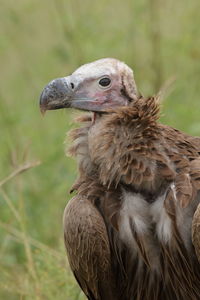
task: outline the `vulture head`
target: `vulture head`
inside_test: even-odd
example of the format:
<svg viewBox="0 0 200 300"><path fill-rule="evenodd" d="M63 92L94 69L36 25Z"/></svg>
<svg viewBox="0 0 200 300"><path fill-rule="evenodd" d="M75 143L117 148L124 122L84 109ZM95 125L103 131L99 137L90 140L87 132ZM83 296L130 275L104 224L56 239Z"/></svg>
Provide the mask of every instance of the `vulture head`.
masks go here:
<svg viewBox="0 0 200 300"><path fill-rule="evenodd" d="M69 108L69 107L83 110L97 112L105 112L107 109L114 108L121 106L127 106L131 102L137 99L137 90L132 70L124 63L116 59L110 58L105 58L82 66L69 76L52 80L44 89L40 98L40 105L41 111L51 110L65 108Z"/></svg>

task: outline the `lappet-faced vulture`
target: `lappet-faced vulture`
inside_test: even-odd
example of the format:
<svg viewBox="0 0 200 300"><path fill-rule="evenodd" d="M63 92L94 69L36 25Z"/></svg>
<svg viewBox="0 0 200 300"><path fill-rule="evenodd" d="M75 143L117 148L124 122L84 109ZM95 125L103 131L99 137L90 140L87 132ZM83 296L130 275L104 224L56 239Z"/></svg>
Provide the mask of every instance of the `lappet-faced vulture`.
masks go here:
<svg viewBox="0 0 200 300"><path fill-rule="evenodd" d="M138 94L132 71L126 64L115 59L106 58L81 66L72 75L51 81L43 90L40 101L41 111L63 108L74 108L92 112L80 117L81 127L72 131L73 144L69 152L78 159L79 177L73 187L77 194L67 204L64 214L64 230L65 244L70 265L76 279L89 300L195 300L200 299L200 230L200 151L200 138L190 136L178 130L158 122L159 114L159 99L155 97L144 98Z"/></svg>

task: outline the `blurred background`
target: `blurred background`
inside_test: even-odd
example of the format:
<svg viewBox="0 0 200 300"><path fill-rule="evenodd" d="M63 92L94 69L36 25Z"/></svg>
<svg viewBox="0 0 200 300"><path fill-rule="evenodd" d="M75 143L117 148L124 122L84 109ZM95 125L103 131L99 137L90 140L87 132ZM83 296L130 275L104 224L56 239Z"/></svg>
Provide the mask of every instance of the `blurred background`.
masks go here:
<svg viewBox="0 0 200 300"><path fill-rule="evenodd" d="M194 0L128 0L124 1L118 0L102 1L90 0L17 0L1 0L0 21L0 174L0 299L14 300L19 299L34 299L70 300L85 299L77 286L66 262L62 229L62 213L69 197L69 190L76 176L76 163L70 158L65 157L63 142L67 131L73 127L73 118L76 113L72 111L58 111L48 112L44 119L40 114L38 100L42 89L51 79L67 75L82 64L104 57L114 57L126 62L134 71L139 90L146 96L155 94L163 84L176 77L163 103L163 113L161 121L193 135L200 135L200 83L200 0Z"/></svg>

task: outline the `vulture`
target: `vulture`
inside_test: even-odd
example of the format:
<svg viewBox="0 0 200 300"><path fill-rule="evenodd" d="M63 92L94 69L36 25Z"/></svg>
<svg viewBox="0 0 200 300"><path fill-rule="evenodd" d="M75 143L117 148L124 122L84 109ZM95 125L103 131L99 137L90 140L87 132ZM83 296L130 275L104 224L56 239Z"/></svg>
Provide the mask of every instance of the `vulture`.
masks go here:
<svg viewBox="0 0 200 300"><path fill-rule="evenodd" d="M159 96L143 97L138 93L132 69L124 63L114 58L105 58L82 66L69 76L52 80L44 89L40 98L40 107L41 111L65 108L73 108L88 112L79 116L80 127L71 131L72 145L69 150L70 154L76 158L78 163L79 175L72 188L76 195L68 202L64 212L64 239L70 267L79 285L89 300L196 300L200 298L200 138L190 136L158 121L160 109Z"/></svg>

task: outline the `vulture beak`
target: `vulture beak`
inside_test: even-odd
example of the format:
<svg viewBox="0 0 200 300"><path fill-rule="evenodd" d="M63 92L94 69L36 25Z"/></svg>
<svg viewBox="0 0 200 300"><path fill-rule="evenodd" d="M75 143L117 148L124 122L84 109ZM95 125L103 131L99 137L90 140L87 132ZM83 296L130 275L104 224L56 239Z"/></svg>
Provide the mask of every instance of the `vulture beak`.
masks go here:
<svg viewBox="0 0 200 300"><path fill-rule="evenodd" d="M80 92L73 82L71 76L59 78L53 80L49 83L46 86L43 90L40 97L40 108L42 115L48 110L52 110L64 108L73 108L90 111L100 111L102 106L98 106L95 100L88 97L87 92Z"/></svg>
<svg viewBox="0 0 200 300"><path fill-rule="evenodd" d="M73 96L73 91L72 87L69 83L68 77L64 77L62 78L58 78L53 80L46 85L41 94L40 99L40 109L43 114L44 114L46 110L52 110L59 109L67 107L70 107L70 103Z"/></svg>

